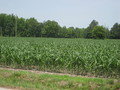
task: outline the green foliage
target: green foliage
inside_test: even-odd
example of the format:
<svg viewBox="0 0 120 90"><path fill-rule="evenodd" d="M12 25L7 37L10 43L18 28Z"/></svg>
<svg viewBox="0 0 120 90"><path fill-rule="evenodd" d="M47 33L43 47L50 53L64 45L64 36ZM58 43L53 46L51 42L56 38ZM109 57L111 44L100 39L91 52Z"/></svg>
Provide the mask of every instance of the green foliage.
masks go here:
<svg viewBox="0 0 120 90"><path fill-rule="evenodd" d="M37 32L39 24L36 19L32 18L28 19L26 21L26 29L27 31L26 36L30 36L28 37L32 36L30 37L36 37L36 34L40 32Z"/></svg>
<svg viewBox="0 0 120 90"><path fill-rule="evenodd" d="M42 29L46 31L46 36L49 37L58 37L58 33L61 27L59 26L57 22L48 20L49 21L47 21L43 23L43 28L45 29Z"/></svg>
<svg viewBox="0 0 120 90"><path fill-rule="evenodd" d="M12 15L0 14L0 26L2 31L1 31L3 36L15 36L15 27L14 29L15 25L15 17L12 13Z"/></svg>
<svg viewBox="0 0 120 90"><path fill-rule="evenodd" d="M95 20L92 21L87 28L82 28L68 27L68 28L64 26L65 27L61 27L56 21L52 21L48 20L43 22L39 22L34 18L24 19L26 18L20 18L12 14L8 15L9 14L0 14L0 36L7 36L11 37L15 36L22 37L46 37L63 38L93 38L93 36L92 32L94 28L94 27L98 26L98 22ZM103 28L105 29L105 38L109 38L120 39L120 24L116 23L115 23L111 29L110 32L107 28Z"/></svg>
<svg viewBox="0 0 120 90"><path fill-rule="evenodd" d="M64 39L48 38L50 39L44 38L0 38L0 61L0 65L5 66L9 66L15 68L34 69L46 71L57 72L66 72L70 73L79 74L85 75L85 74L101 76L105 77L109 76L110 77L114 76L115 77L120 76L120 50L120 41L118 40L97 40L77 39Z"/></svg>
<svg viewBox="0 0 120 90"><path fill-rule="evenodd" d="M106 34L104 27L102 26L98 26L94 27L94 28L92 32L93 38L98 39L104 39L105 37L105 32Z"/></svg>
<svg viewBox="0 0 120 90"><path fill-rule="evenodd" d="M16 16L12 14L13 15L1 14L0 15L0 35L3 36L12 36L27 37L53 37L58 38L56 37L61 38L80 38L83 32L80 31L83 29L76 28L78 29L74 29L74 27L67 28L65 27L61 27L56 21L52 21L48 20L49 21L44 21L43 23L39 22L34 18L25 19L23 18L19 18Z"/></svg>
<svg viewBox="0 0 120 90"><path fill-rule="evenodd" d="M21 36L22 37L26 36L26 28L25 30L26 26L25 28L26 20L23 18L19 18L17 21L17 29L18 33L17 36Z"/></svg>
<svg viewBox="0 0 120 90"><path fill-rule="evenodd" d="M94 27L98 25L98 22L94 20L93 20L87 28L85 29L84 33L84 37L87 38L93 38L92 33L92 29L93 31Z"/></svg>
<svg viewBox="0 0 120 90"><path fill-rule="evenodd" d="M111 38L118 39L120 39L120 24L116 23L115 23L111 29L110 34L111 34Z"/></svg>

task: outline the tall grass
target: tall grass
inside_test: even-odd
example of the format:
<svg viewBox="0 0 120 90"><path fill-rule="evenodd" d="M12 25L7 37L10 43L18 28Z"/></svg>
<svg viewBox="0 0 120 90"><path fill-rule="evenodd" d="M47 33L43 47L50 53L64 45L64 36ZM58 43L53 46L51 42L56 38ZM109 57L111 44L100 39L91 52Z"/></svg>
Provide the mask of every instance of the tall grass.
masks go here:
<svg viewBox="0 0 120 90"><path fill-rule="evenodd" d="M48 71L57 72L64 72L78 74L83 74L83 75L87 74L91 75L108 76L112 76L119 77L120 75L120 40L94 40L88 39L90 40L84 39L63 39L43 38L6 38L2 37L4 38L0 38L0 65L4 66L8 66L16 68L33 69Z"/></svg>

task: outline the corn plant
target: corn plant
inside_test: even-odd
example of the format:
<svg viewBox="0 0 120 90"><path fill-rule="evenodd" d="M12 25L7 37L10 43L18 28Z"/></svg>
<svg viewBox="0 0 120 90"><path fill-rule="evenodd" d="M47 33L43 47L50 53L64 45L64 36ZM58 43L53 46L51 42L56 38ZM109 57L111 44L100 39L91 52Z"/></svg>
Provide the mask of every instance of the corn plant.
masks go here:
<svg viewBox="0 0 120 90"><path fill-rule="evenodd" d="M32 69L42 70L44 71L72 73L77 74L88 74L102 76L120 76L120 40L96 40L88 39L90 40L84 39L67 39L47 38L22 38L18 37L14 38L10 37L10 38L1 37L0 40L0 65L3 66L7 66L15 68Z"/></svg>

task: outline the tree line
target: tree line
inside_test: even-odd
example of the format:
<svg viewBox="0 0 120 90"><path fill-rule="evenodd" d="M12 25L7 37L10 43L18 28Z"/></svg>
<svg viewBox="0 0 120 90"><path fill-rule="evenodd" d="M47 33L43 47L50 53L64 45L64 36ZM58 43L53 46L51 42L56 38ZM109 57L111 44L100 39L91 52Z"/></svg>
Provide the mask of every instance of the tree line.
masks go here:
<svg viewBox="0 0 120 90"><path fill-rule="evenodd" d="M62 27L55 21L48 20L43 22L38 22L35 18L31 18L27 19L21 17L20 19L19 17L12 14L2 14L4 13L0 14L0 35L2 36L6 36L15 37L13 36L22 37L45 37L62 38L95 38L102 39L107 38L116 39L120 39L120 24L116 23L113 26L110 30L107 28L103 26L100 26L98 22L95 20L92 21L87 28L80 28L68 27L68 28L65 26Z"/></svg>

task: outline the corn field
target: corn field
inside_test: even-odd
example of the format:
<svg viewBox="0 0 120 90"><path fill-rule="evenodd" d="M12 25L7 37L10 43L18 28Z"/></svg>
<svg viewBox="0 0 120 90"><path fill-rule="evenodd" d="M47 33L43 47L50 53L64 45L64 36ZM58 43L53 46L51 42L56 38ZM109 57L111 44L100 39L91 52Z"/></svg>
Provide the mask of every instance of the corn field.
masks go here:
<svg viewBox="0 0 120 90"><path fill-rule="evenodd" d="M111 76L120 77L120 40L106 40L78 39L69 39L45 38L25 38L15 37L17 38L9 37L1 37L0 40L0 66L16 68L28 69L32 69L45 71L58 72L65 72L74 74L89 75L108 76L113 77Z"/></svg>

